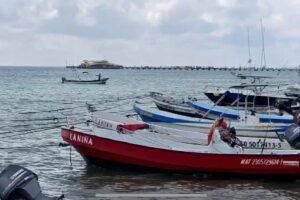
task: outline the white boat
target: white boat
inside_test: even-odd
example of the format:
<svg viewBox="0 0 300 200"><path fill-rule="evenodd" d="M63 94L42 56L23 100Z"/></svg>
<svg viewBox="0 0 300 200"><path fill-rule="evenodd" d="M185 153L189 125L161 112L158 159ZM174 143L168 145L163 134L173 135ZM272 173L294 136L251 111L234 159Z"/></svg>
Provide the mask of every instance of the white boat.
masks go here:
<svg viewBox="0 0 300 200"><path fill-rule="evenodd" d="M285 115L265 114L260 114L252 113L247 110L237 110L223 106L219 106L206 103L198 101L188 101L188 104L195 109L200 113L205 116L207 115L210 118L215 118L222 117L229 120L239 121L239 122L248 120L248 118L257 119L255 120L259 123L284 123L291 124L293 121L293 117L289 115Z"/></svg>
<svg viewBox="0 0 300 200"><path fill-rule="evenodd" d="M189 117L167 112L146 106L141 104L135 103L133 107L135 111L141 118L145 122L158 125L176 129L194 132L208 133L208 131L214 122L213 120L197 118ZM278 136L283 134L289 124L283 123L262 123L258 122L256 117L249 116L246 121L236 122L229 122L229 126L235 127L236 131L237 129L238 136L268 138L277 138Z"/></svg>
<svg viewBox="0 0 300 200"><path fill-rule="evenodd" d="M212 142L208 145L203 145L196 143L177 141L173 138L168 137L169 134L162 138L163 133L154 130L146 124L141 122L120 117L112 114L98 113L98 116L93 116L92 119L93 124L86 127L82 127L62 128L61 133L62 138L76 149L87 162L105 166L115 167L121 170L124 166L138 167L148 169L153 169L174 171L197 172L212 172L242 174L283 175L300 175L300 150L288 149L271 149L264 146L261 148L244 148L237 144L233 145L224 141L218 132L215 132ZM175 136L172 131L170 136Z"/></svg>
<svg viewBox="0 0 300 200"><path fill-rule="evenodd" d="M287 91L285 93L286 96L289 96L300 97L300 84L294 84L296 85L291 85L287 87Z"/></svg>
<svg viewBox="0 0 300 200"><path fill-rule="evenodd" d="M152 100L156 105L158 109L169 112L186 116L197 117L201 117L201 115L194 110L194 109L190 107L184 99L181 100L175 99L172 97L156 92L150 92L150 97Z"/></svg>
<svg viewBox="0 0 300 200"><path fill-rule="evenodd" d="M152 123L148 123L130 118L111 113L101 112L96 112L91 114L91 119L92 125L89 125L88 128L83 128L93 130L93 132L97 132L104 128L104 129L115 130L122 132L122 127L129 130L138 130L143 134L145 138L151 138L160 141L166 140L167 141L198 145L208 145L207 130L203 130L206 132L196 131L191 131L176 129L169 127L163 126L160 124ZM239 130L237 128L237 133L240 140L243 148L248 149L252 149L252 153L258 149L264 148L265 150L270 149L277 149L283 150L292 149L288 143L284 139L280 140L278 137L274 138L266 137L252 137L240 136Z"/></svg>
<svg viewBox="0 0 300 200"><path fill-rule="evenodd" d="M271 77L256 75L250 75L234 74L236 78L241 80L240 84L229 87L229 89L215 88L206 90L204 93L211 101L220 106L233 106L245 108L248 110L261 111L267 110L274 109L277 102L281 102L290 107L296 104L296 99L293 97L288 97L283 95L273 94L268 94L268 91L264 88L278 88L283 85L266 83L262 80ZM248 82L242 82L242 80L249 80L250 78L251 82L247 81Z"/></svg>

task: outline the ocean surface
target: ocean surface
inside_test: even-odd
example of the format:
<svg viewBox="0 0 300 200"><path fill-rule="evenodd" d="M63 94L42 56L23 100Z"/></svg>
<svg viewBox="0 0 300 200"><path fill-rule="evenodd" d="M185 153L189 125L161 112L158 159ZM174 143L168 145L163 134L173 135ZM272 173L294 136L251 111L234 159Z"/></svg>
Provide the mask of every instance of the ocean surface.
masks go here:
<svg viewBox="0 0 300 200"><path fill-rule="evenodd" d="M150 194L200 194L200 197L182 197L182 199L300 199L300 181L266 180L259 177L252 178L246 177L211 176L204 174L155 173L151 172L118 171L110 169L104 169L93 166L88 166L77 152L69 147L59 147L58 144L62 141L59 127L67 124L66 116L70 119L83 120L87 114L86 103L94 104L98 110L104 110L124 115L133 113L132 106L135 100L148 95L151 90L167 94L179 98L185 98L189 96L205 99L203 91L209 87L222 86L226 87L240 83L229 72L221 71L188 71L136 70L101 70L102 76L110 78L106 85L89 85L61 84L61 77L88 79L95 79L100 70L89 70L87 74L80 71L74 71L63 68L29 67L0 67L0 171L10 164L19 164L32 170L38 175L43 191L50 195L59 195L64 193L67 199L100 199L100 194L116 194L120 193L133 194L145 193ZM269 81L280 83L297 83L300 79L295 72L271 72L255 72L261 75L274 76ZM139 199L137 196L117 199ZM149 199L164 199L158 197L148 198Z"/></svg>

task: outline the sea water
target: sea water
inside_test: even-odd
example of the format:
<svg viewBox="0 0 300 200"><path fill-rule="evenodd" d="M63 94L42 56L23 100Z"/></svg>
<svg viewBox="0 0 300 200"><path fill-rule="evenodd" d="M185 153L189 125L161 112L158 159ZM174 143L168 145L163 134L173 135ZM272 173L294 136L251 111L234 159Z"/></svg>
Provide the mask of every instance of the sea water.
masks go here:
<svg viewBox="0 0 300 200"><path fill-rule="evenodd" d="M59 127L67 124L67 117L82 120L87 116L86 103L92 104L99 110L104 110L124 115L133 113L132 106L137 98L142 101L139 97L148 95L152 91L164 93L180 99L189 96L208 101L202 93L209 87L230 86L240 83L227 71L200 71L152 70L89 70L87 74L80 70L73 71L63 68L39 67L1 67L0 73L0 171L10 164L19 164L32 170L38 175L43 191L48 194L55 195L65 194L67 199L99 199L104 194L118 194L122 193L131 194L199 194L199 197L179 197L175 199L270 199L300 199L300 183L296 181L267 181L258 177L251 179L242 177L214 176L203 174L189 174L122 171L88 166L77 152L69 147L59 147L58 144L62 141ZM291 84L297 82L299 78L295 72L283 71L285 72L256 72L256 74L275 77L266 81ZM103 78L108 77L109 79L106 85L95 85L61 84L61 78L74 79L95 79L100 71ZM163 199L167 196L157 196L147 199ZM124 199L140 199L139 195L135 197L128 197Z"/></svg>

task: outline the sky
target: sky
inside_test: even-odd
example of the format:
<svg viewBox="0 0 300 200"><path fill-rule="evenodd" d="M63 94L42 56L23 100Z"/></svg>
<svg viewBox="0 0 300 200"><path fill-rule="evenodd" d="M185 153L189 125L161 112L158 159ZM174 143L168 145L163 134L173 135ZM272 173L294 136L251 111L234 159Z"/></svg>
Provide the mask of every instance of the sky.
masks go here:
<svg viewBox="0 0 300 200"><path fill-rule="evenodd" d="M248 32L249 36L252 66L261 67L262 41L261 20L264 28L266 67L287 67L300 65L300 0L159 0L4 0L0 0L0 66L54 66L79 65L83 59L99 60L105 59L113 63L129 66L149 65L154 66L175 66L179 65L206 66L246 66L249 58L248 47Z"/></svg>

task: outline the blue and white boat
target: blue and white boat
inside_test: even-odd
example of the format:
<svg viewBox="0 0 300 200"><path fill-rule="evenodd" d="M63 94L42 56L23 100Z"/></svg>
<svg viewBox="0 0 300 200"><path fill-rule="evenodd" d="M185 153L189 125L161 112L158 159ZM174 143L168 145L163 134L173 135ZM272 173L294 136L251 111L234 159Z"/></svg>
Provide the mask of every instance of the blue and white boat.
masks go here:
<svg viewBox="0 0 300 200"><path fill-rule="evenodd" d="M208 133L208 131L211 127L215 120L204 119L193 117L189 117L176 114L159 110L155 108L151 108L147 106L141 104L135 103L133 107L135 111L141 118L145 122L175 129L203 133ZM235 122L228 121L229 126L236 128L238 136L253 137L259 137L264 138L273 137L275 138L283 134L289 124L285 123L276 123L262 122L258 122L256 116L248 116L247 120L243 121Z"/></svg>
<svg viewBox="0 0 300 200"><path fill-rule="evenodd" d="M256 117L258 123L285 123L290 124L294 121L293 120L292 116L288 115L284 115L266 114L255 114L245 110L237 110L230 108L227 107L214 105L198 101L188 101L188 105L189 105L195 109L200 113L205 116L207 115L210 118L217 118L222 117L229 120L238 121L247 121L247 119L251 116Z"/></svg>
<svg viewBox="0 0 300 200"><path fill-rule="evenodd" d="M188 105L186 100L182 99L180 100L164 94L156 92L150 92L150 97L152 100L156 105L159 110L161 110L169 112L186 116L195 117L202 117L196 110L192 108Z"/></svg>
<svg viewBox="0 0 300 200"><path fill-rule="evenodd" d="M290 85L288 86L286 91L285 94L287 96L300 97L300 84L293 84L295 85Z"/></svg>
<svg viewBox="0 0 300 200"><path fill-rule="evenodd" d="M267 78L272 78L272 77L257 75L253 75L233 74L236 78L240 80L240 84L232 86L226 89L218 88L207 90L204 93L211 101L220 106L228 106L247 107L247 109L258 111L267 110L276 108L277 102L282 102L286 106L291 107L297 105L296 98L294 97L287 97L282 94L278 93L274 94L274 90L271 94L266 88L278 89L285 85L277 84L279 83L273 84L267 83L263 80Z"/></svg>

